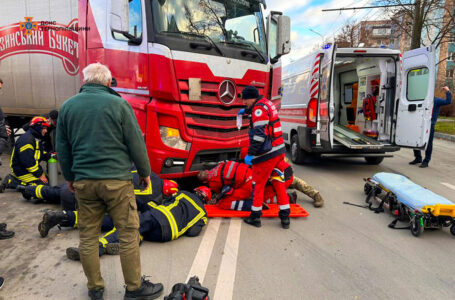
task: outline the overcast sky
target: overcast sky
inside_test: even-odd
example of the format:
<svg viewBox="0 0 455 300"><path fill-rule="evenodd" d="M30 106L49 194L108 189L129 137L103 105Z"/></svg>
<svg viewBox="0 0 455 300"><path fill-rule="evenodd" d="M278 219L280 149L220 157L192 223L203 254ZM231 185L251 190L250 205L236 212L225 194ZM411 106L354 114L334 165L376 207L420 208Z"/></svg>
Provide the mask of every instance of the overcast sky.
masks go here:
<svg viewBox="0 0 455 300"><path fill-rule="evenodd" d="M383 9L370 9L351 11L322 12L322 9L349 7L372 6L374 5L375 0L266 0L267 6L266 16L270 10L281 11L286 15L290 16L291 20L291 53L281 58L284 64L286 64L311 52L317 43L321 43L322 37L309 30L311 29L323 35L325 39L332 39L335 33L340 30L345 23L350 21L370 19L381 19L385 15Z"/></svg>

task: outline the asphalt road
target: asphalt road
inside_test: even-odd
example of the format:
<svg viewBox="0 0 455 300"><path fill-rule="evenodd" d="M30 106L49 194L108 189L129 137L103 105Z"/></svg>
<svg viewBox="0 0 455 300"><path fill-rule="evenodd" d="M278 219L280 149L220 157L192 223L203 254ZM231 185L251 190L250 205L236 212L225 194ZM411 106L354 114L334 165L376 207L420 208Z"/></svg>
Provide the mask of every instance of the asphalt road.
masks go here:
<svg viewBox="0 0 455 300"><path fill-rule="evenodd" d="M216 300L231 299L422 299L454 299L455 291L454 267L455 263L455 238L447 230L425 231L420 238L413 237L409 230L393 230L386 227L394 218L389 214L376 214L360 207L344 205L343 200L363 205L364 198L362 178L384 171L404 174L414 181L453 201L455 185L455 144L437 140L430 168L424 169L407 165L412 158L412 150L402 150L378 166L367 166L362 159L321 159L309 165L295 167L295 173L319 190L325 199L325 207L315 209L308 198L300 194L298 201L311 215L307 218L293 219L289 230L281 230L278 219L264 219L262 228L253 228L236 219L211 219L201 235L194 238L185 237L169 243L142 243L141 252L143 274L152 276L151 280L163 282L167 294L175 283L184 281L191 275L198 275L209 289L211 297ZM52 230L47 238L41 239L37 230L43 208L52 206L26 204L16 192L0 193L0 222L8 222L8 227L16 231L16 236L9 240L0 240L0 275L7 279L0 293L0 299L87 299L84 274L79 263L67 260L64 249L78 244L77 230ZM122 299L124 289L119 257L105 255L101 260L103 274L106 284L105 299ZM0 174L5 174L7 167L2 165ZM3 162L7 162L9 157L3 156Z"/></svg>

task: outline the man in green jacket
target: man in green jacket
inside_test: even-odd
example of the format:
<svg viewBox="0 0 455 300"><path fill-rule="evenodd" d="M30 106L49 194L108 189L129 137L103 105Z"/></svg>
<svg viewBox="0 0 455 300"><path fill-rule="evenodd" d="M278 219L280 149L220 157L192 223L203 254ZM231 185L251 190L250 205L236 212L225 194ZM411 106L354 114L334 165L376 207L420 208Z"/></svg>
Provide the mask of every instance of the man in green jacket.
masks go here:
<svg viewBox="0 0 455 300"><path fill-rule="evenodd" d="M130 168L132 161L136 165L140 180L144 187L148 187L150 183L150 166L144 141L132 109L126 101L110 88L112 77L108 67L96 63L87 66L83 71L84 83L79 94L67 100L61 108L58 120L56 146L61 168L70 190L75 192L79 207L78 221L80 232L80 258L88 283L89 295L91 299L103 299L104 282L101 276L98 249L98 239L102 220L106 212L111 216L118 231L120 243L120 258L126 287L124 299L156 299L161 293L164 286L160 283L154 284L141 277L139 241L139 221Z"/></svg>

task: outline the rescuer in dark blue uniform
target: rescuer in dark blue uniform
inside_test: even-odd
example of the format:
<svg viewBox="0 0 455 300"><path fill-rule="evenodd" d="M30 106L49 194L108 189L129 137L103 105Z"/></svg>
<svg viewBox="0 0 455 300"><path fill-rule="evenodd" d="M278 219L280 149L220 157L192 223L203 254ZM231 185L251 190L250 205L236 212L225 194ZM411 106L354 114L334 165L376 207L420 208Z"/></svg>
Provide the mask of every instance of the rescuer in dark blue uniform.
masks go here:
<svg viewBox="0 0 455 300"><path fill-rule="evenodd" d="M14 147L11 157L10 167L12 175L6 176L2 183L0 190L7 188L15 189L17 185L28 185L47 184L48 182L47 178L40 164L41 161L46 161L50 158L50 154L43 150L42 138L46 135L47 131L50 126L48 120L39 116L32 119L29 130L18 139Z"/></svg>
<svg viewBox="0 0 455 300"><path fill-rule="evenodd" d="M42 237L46 237L50 229L57 225L64 227L77 227L77 202L74 194L68 188L67 184L55 187L40 185L36 186L18 187L17 189L21 191L25 199L33 197L48 202L57 203L61 203L63 211L58 211L46 210L43 216L43 220L39 225L39 231ZM163 180L156 174L151 171L150 180L150 186L142 191L139 182L139 177L136 170L132 170L134 190L138 211L143 211L149 208L148 202L153 202L159 204L163 201L163 199L170 196L178 191L178 187L177 183L171 180ZM113 226L111 218L104 218L102 228L109 228Z"/></svg>
<svg viewBox="0 0 455 300"><path fill-rule="evenodd" d="M142 240L157 242L166 242L174 240L184 235L192 237L199 235L203 228L207 223L207 215L204 207L204 203L210 200L211 194L210 190L206 187L200 187L195 189L193 193L185 191L181 191L164 200L163 204L159 205L152 201L149 202L147 208L139 214L140 225L139 232ZM118 254L119 250L119 240L117 230L111 224L111 228L107 228L109 223L108 216L103 221L106 231L111 230L99 240L99 252L100 256L104 254ZM66 250L68 259L79 261L80 257L78 248L71 247Z"/></svg>

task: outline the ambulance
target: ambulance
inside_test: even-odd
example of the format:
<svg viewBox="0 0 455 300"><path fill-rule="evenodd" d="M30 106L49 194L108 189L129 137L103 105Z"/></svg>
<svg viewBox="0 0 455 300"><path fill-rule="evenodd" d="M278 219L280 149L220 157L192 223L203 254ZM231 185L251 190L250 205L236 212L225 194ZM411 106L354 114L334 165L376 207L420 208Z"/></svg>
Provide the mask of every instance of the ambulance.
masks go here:
<svg viewBox="0 0 455 300"><path fill-rule="evenodd" d="M285 143L290 146L291 158L294 163L305 163L312 156L364 157L368 164L380 164L385 157L390 157L390 153L398 150L402 147L423 149L428 141L433 103L435 82L435 52L432 46L412 50L402 54L397 50L377 48L338 48L334 45L328 45L323 49L300 59L283 68L282 94L282 104L279 112Z"/></svg>

